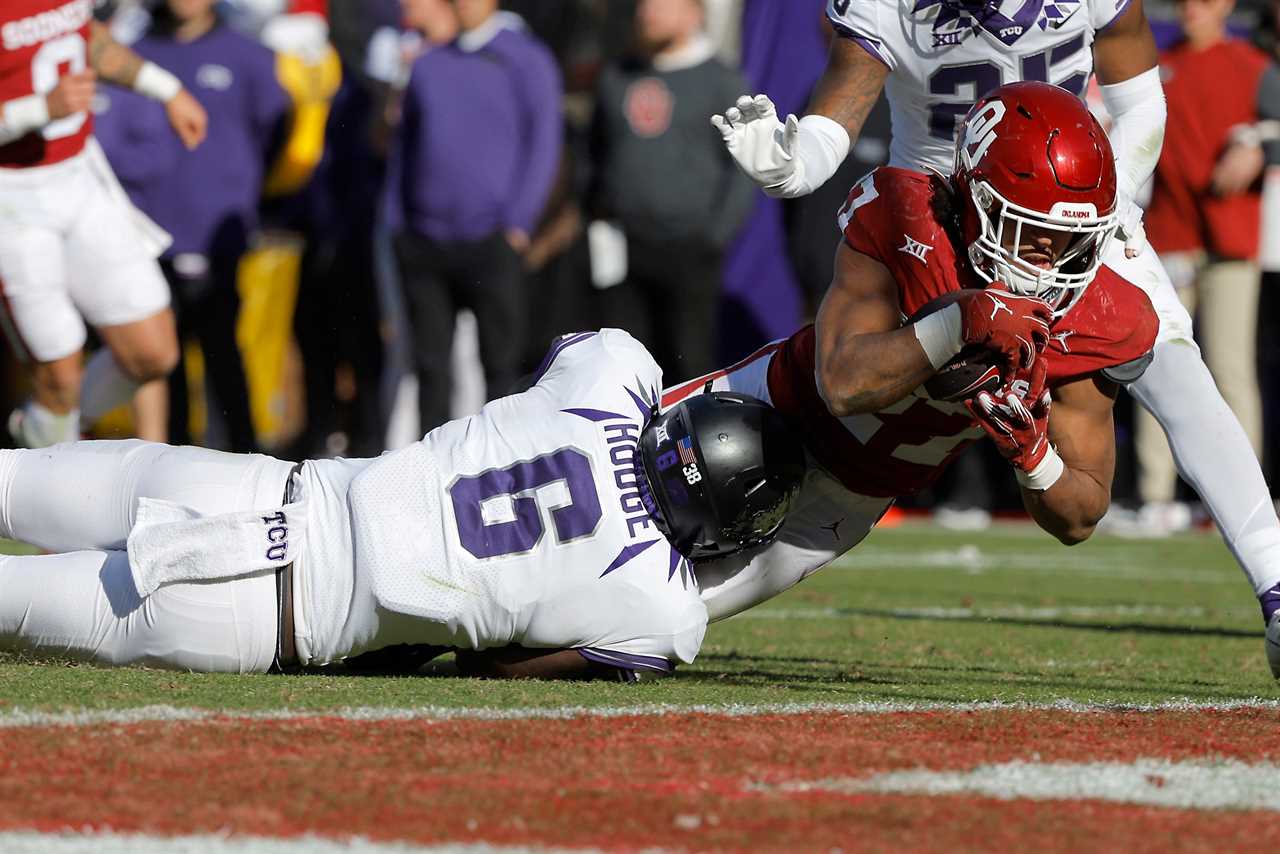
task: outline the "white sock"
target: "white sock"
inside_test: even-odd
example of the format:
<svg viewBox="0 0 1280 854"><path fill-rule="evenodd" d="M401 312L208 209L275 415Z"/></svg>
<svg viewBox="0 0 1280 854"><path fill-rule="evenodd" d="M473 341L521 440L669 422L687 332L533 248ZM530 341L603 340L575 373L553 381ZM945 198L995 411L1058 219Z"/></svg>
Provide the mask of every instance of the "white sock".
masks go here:
<svg viewBox="0 0 1280 854"><path fill-rule="evenodd" d="M65 415L56 414L34 401L29 401L21 407L15 438L19 443L29 448L39 448L79 439L80 412L75 408Z"/></svg>
<svg viewBox="0 0 1280 854"><path fill-rule="evenodd" d="M84 371L81 387L81 404L80 411L82 422L86 427L91 426L104 415L117 407L130 401L140 384L122 370L109 349L101 348L89 360Z"/></svg>

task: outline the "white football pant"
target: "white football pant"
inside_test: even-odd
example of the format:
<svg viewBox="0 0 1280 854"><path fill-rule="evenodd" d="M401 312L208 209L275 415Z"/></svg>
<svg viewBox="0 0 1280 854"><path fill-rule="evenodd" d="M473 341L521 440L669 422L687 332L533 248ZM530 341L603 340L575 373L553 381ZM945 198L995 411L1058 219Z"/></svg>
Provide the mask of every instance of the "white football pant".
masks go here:
<svg viewBox="0 0 1280 854"><path fill-rule="evenodd" d="M0 169L0 305L0 320L22 358L48 362L76 353L85 345L85 320L97 327L133 322L154 315L170 304L169 288L155 260L160 241L151 225L123 194L97 144L91 140L83 153L58 164L20 169Z"/></svg>
<svg viewBox="0 0 1280 854"><path fill-rule="evenodd" d="M1258 595L1280 581L1280 524L1250 439L1218 390L1192 336L1192 321L1153 249L1148 244L1136 258L1126 259L1120 240L1110 241L1103 262L1148 293L1160 319L1160 329L1152 363L1141 378L1127 388L1137 401L1157 419L1167 436L1179 473L1198 493L1217 524L1226 543Z"/></svg>
<svg viewBox="0 0 1280 854"><path fill-rule="evenodd" d="M47 449L0 451L0 535L66 554L0 557L0 646L116 664L134 664L219 672L266 672L273 660L278 632L275 577L273 571L224 581L165 585L144 600L137 596L124 547L141 497L163 499L213 514L281 506L292 464L262 455L242 455L129 440L74 443Z"/></svg>

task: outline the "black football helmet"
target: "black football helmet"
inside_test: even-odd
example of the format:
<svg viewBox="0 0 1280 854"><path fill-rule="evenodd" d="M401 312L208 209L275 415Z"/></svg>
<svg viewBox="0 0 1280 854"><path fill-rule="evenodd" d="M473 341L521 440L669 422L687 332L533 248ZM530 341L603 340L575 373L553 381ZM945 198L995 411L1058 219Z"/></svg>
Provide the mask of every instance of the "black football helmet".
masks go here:
<svg viewBox="0 0 1280 854"><path fill-rule="evenodd" d="M721 557L770 540L780 528L799 491L807 467L801 439L792 432L780 414L762 401L746 395L724 392L708 392L690 398L653 417L640 436L638 455L643 469L642 483L647 483L646 505L657 525L675 548L691 560Z"/></svg>

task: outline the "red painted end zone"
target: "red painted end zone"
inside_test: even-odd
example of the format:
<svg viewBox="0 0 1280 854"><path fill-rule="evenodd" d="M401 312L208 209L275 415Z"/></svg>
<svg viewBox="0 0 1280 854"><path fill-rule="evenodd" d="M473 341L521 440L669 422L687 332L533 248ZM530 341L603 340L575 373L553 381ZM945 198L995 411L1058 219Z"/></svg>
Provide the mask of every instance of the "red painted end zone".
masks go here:
<svg viewBox="0 0 1280 854"><path fill-rule="evenodd" d="M1222 813L1087 801L1002 801L978 797L759 791L751 786L916 768L958 769L1022 759L1044 762L1225 757L1251 762L1280 762L1280 711L1238 710L1221 712L1079 713L1056 711L920 712L858 715L828 714L739 717L684 715L603 719L365 723L322 718L269 722L156 723L86 728L50 727L0 730L0 830L91 828L170 835L218 831L273 836L313 833L337 837L639 848L933 850L945 849L1068 850L1265 850L1280 845L1280 812Z"/></svg>

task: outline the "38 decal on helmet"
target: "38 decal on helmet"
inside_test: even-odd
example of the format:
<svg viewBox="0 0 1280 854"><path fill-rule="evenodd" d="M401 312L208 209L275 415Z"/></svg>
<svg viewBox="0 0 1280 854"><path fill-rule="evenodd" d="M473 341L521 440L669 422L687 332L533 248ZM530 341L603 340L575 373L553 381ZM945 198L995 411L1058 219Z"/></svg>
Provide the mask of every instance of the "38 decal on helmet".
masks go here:
<svg viewBox="0 0 1280 854"><path fill-rule="evenodd" d="M768 541L778 532L798 493L807 467L803 446L779 413L762 401L746 395L724 392L710 392L689 398L653 418L640 438L639 455L650 494L645 499L656 522L677 550L692 559L719 557Z"/></svg>

